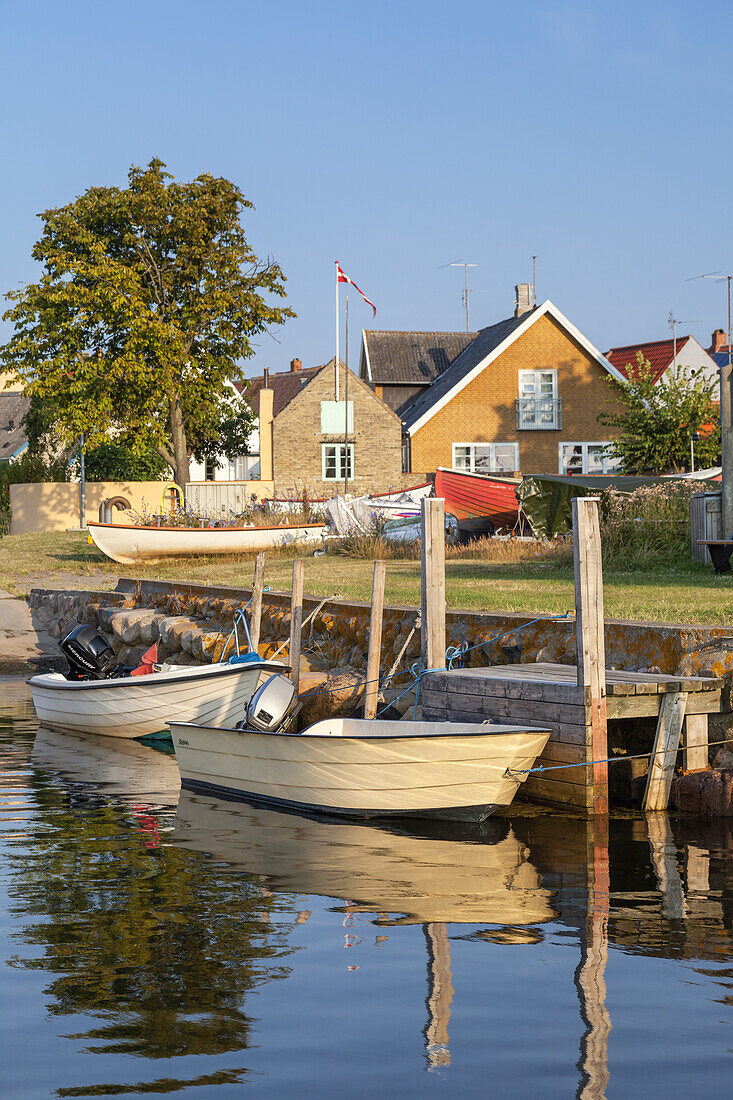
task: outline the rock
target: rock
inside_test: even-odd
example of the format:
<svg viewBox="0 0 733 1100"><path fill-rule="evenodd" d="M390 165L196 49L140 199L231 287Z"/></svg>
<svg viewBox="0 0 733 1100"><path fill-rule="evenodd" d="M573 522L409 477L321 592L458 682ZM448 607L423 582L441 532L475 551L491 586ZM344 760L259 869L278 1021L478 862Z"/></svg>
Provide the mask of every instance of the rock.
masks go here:
<svg viewBox="0 0 733 1100"><path fill-rule="evenodd" d="M165 620L165 614L154 611L148 614L140 623L140 630L141 642L149 645L158 641L160 632L160 624Z"/></svg>
<svg viewBox="0 0 733 1100"><path fill-rule="evenodd" d="M98 629L103 632L111 634L113 631L112 623L115 616L119 613L119 608L112 606L107 606L98 608Z"/></svg>
<svg viewBox="0 0 733 1100"><path fill-rule="evenodd" d="M140 624L145 618L152 618L153 612L146 610L124 610L119 612L112 618L112 629L123 641L127 645L141 644L142 639Z"/></svg>
<svg viewBox="0 0 733 1100"><path fill-rule="evenodd" d="M363 702L364 678L351 671L345 671L335 675L329 676L316 687L308 689L300 695L300 700L303 705L302 714L302 724L307 726L326 718L348 716Z"/></svg>
<svg viewBox="0 0 733 1100"><path fill-rule="evenodd" d="M733 817L733 771L708 768L674 777L672 784L671 797L673 805L680 811L706 817Z"/></svg>
<svg viewBox="0 0 733 1100"><path fill-rule="evenodd" d="M733 769L733 751L721 745L714 753L712 762L715 770Z"/></svg>
<svg viewBox="0 0 733 1100"><path fill-rule="evenodd" d="M168 616L163 618L159 625L159 633L160 641L168 648L173 651L181 649L181 637L185 630L194 625L189 619L181 616Z"/></svg>
<svg viewBox="0 0 733 1100"><path fill-rule="evenodd" d="M202 633L198 626L190 626L182 631L180 636L181 648L184 652L200 660L201 658L195 652L196 641L201 637Z"/></svg>
<svg viewBox="0 0 733 1100"><path fill-rule="evenodd" d="M220 632L201 632L193 654L206 663L212 663L218 660L223 648L226 638L226 636Z"/></svg>

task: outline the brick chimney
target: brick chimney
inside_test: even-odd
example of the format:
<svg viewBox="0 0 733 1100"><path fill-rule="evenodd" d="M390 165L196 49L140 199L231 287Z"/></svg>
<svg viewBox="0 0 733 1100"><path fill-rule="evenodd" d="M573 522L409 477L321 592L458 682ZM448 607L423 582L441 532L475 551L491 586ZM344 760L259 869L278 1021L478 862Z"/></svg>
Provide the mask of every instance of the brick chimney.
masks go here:
<svg viewBox="0 0 733 1100"><path fill-rule="evenodd" d="M293 358L290 363L290 372L296 372L302 370L302 361L297 358Z"/></svg>
<svg viewBox="0 0 733 1100"><path fill-rule="evenodd" d="M514 316L517 318L521 317L533 308L532 298L533 297L531 284L519 284L515 286L515 312Z"/></svg>
<svg viewBox="0 0 733 1100"><path fill-rule="evenodd" d="M727 346L726 341L726 336L724 330L720 329L716 329L712 334L711 345L708 350L710 354L714 354L718 352L723 348Z"/></svg>

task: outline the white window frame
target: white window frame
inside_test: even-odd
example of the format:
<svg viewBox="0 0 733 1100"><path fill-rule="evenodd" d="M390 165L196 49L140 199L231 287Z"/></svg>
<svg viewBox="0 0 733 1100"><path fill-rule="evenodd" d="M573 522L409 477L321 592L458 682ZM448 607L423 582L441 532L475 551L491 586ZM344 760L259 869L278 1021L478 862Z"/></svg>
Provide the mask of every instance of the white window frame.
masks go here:
<svg viewBox="0 0 733 1100"><path fill-rule="evenodd" d="M558 387L558 372L554 369L546 370L539 369L535 370L518 370L518 395L519 409L517 419L517 430L556 430L560 428L560 407ZM550 376L552 384L552 397L543 399L552 401L549 420L546 415L547 409L543 414L542 376ZM527 386L531 387L534 396L523 394L523 389Z"/></svg>
<svg viewBox="0 0 733 1100"><path fill-rule="evenodd" d="M563 454L563 448L580 448L582 460L580 469L574 468L573 472L582 474L589 475L588 462L589 456L588 451L590 447L601 447L606 448L610 447L612 441L560 441L558 445L558 471L562 476L568 473ZM594 471L590 476L613 473L619 469L621 464L620 459L614 457L605 452L602 457L602 471Z"/></svg>
<svg viewBox="0 0 733 1100"><path fill-rule="evenodd" d="M351 434L354 430L354 401L348 401L348 410L346 410L344 401L322 400L321 405L321 433L325 435L344 434L345 426L345 421L348 417L347 433Z"/></svg>
<svg viewBox="0 0 733 1100"><path fill-rule="evenodd" d="M513 448L515 465L511 468L515 471L520 470L519 443L511 441L499 441L495 442L453 442L452 447L452 466L454 470L460 469L472 473L476 472L476 447L489 448L489 469L482 467L479 472L498 473L506 469L505 467L498 467L496 461L496 448ZM469 463L467 467L457 465L457 448L469 448Z"/></svg>
<svg viewBox="0 0 733 1100"><path fill-rule="evenodd" d="M346 443L321 443L322 461L322 481L343 481L347 477L344 465ZM348 480L353 480L355 467L354 458L354 444L349 442L348 447ZM330 448L335 450L335 473L330 475L327 472L327 452Z"/></svg>

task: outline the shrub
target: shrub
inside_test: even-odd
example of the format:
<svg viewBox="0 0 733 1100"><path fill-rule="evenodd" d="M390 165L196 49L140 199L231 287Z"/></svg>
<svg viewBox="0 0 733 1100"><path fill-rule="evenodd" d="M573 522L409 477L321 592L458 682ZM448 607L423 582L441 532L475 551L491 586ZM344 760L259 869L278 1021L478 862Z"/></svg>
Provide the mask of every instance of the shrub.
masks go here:
<svg viewBox="0 0 733 1100"><path fill-rule="evenodd" d="M0 534L7 534L10 523L10 496L9 485L14 484L22 484L38 482L58 482L65 481L67 477L67 468L64 460L51 460L26 452L17 461L0 463Z"/></svg>

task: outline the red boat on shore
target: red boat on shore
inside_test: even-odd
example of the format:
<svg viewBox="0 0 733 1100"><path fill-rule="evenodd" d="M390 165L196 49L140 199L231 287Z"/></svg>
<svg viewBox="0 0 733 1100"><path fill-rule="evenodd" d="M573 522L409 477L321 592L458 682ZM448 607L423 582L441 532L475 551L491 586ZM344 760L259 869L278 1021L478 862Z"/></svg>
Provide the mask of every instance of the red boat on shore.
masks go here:
<svg viewBox="0 0 733 1100"><path fill-rule="evenodd" d="M487 474L473 473L438 467L435 480L435 496L445 498L445 510L458 520L459 534L466 538L492 534L501 528L513 530L519 519L519 505L515 491L522 479Z"/></svg>

